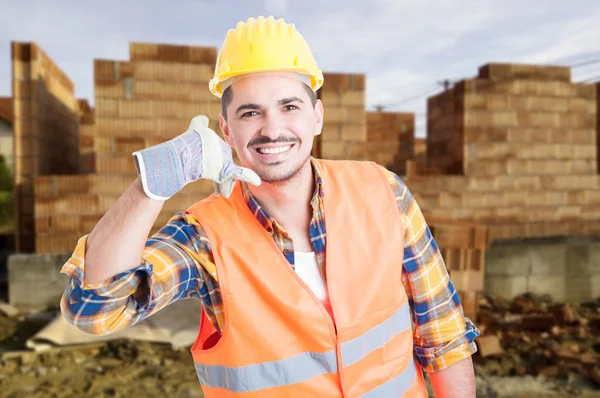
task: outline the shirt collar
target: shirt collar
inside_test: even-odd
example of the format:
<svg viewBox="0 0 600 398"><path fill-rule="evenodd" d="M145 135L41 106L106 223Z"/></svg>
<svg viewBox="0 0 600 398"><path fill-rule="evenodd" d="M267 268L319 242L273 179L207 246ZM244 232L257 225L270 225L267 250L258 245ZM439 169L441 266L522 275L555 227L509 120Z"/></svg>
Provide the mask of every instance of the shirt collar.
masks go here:
<svg viewBox="0 0 600 398"><path fill-rule="evenodd" d="M264 208L262 208L251 192L246 183L242 183L244 198L249 208L261 225L262 225L271 233L277 225L276 220L270 216ZM324 194L322 173L315 159L311 156L310 160L315 184L315 190L311 199L311 205L314 211L317 209L320 203L319 199L323 200Z"/></svg>

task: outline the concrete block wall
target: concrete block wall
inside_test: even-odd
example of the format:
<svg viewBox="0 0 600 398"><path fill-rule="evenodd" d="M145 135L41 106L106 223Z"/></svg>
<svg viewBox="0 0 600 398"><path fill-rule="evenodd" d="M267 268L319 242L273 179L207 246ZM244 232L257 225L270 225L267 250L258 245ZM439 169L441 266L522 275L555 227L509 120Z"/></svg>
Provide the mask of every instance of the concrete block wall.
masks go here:
<svg viewBox="0 0 600 398"><path fill-rule="evenodd" d="M33 181L36 176L56 174L71 174L78 173L79 165L79 137L78 106L72 82L42 50L34 43L12 42L12 82L14 106L14 115L15 209L16 219L15 223L16 251L30 252L34 250L34 214Z"/></svg>
<svg viewBox="0 0 600 398"><path fill-rule="evenodd" d="M8 300L11 305L21 308L34 309L52 307L57 308L66 285L69 279L60 273L60 269L69 258L69 254L65 253L63 254L49 254L43 255L21 254L11 255L8 260Z"/></svg>
<svg viewBox="0 0 600 398"><path fill-rule="evenodd" d="M556 238L525 240L510 240L493 243L487 251L486 256L485 290L488 294L505 296L510 298L523 293L530 292L542 295L547 294L559 301L580 302L593 299L600 296L600 239L596 237L554 237Z"/></svg>
<svg viewBox="0 0 600 398"><path fill-rule="evenodd" d="M367 140L366 147L368 159L376 162L401 175L406 173L406 161L414 159L415 155L415 136L414 132L415 118L414 113L376 112L367 112Z"/></svg>

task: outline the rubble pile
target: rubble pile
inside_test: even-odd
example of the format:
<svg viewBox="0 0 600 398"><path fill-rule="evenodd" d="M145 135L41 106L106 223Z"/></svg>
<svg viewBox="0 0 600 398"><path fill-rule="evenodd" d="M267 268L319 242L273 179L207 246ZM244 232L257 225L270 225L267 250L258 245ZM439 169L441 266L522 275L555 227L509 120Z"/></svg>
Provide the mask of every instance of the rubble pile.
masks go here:
<svg viewBox="0 0 600 398"><path fill-rule="evenodd" d="M474 357L477 381L478 397L561 397L565 396L592 397L600 396L600 300L580 305L553 303L549 298L523 294L511 301L500 298L484 297L480 303L478 326L483 334L477 340L478 352ZM54 347L38 352L27 349L25 342L55 316L56 312L25 314L15 312L9 315L0 308L0 398L41 397L127 397L134 396L187 398L203 396L196 376L189 347L175 349L169 344L124 339L97 343Z"/></svg>
<svg viewBox="0 0 600 398"><path fill-rule="evenodd" d="M189 347L176 350L168 344L121 340L99 343L54 348L41 352L35 352L24 348L14 350L16 335L8 336L9 331L22 330L21 326L25 321L23 316L9 317L0 313L0 397L5 398L90 397L173 397L180 398L203 397L194 368ZM23 341L22 335L17 340Z"/></svg>
<svg viewBox="0 0 600 398"><path fill-rule="evenodd" d="M479 373L501 376L510 376L541 375L551 379L571 379L576 375L582 375L594 382L600 387L600 298L595 301L578 305L561 303L553 303L551 297L527 294L516 297L511 301L498 297L485 296L480 302L479 325L482 334L477 340L479 352L473 357Z"/></svg>

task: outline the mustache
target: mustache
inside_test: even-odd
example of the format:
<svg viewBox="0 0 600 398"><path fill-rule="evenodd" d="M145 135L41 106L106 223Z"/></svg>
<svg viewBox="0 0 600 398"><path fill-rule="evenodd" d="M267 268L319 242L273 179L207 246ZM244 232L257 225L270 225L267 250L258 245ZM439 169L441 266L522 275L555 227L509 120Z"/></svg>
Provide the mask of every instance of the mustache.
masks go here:
<svg viewBox="0 0 600 398"><path fill-rule="evenodd" d="M260 136L250 141L247 146L249 148L253 146L260 145L268 144L283 143L296 143L300 141L295 137L278 137L277 139L273 140L271 138L264 136Z"/></svg>

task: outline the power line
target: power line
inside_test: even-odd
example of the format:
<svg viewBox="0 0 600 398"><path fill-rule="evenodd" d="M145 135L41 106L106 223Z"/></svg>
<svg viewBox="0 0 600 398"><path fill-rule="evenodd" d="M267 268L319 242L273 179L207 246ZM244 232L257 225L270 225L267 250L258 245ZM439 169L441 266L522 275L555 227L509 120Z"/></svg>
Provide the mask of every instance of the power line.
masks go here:
<svg viewBox="0 0 600 398"><path fill-rule="evenodd" d="M576 68L584 66L591 65L598 63L600 63L600 58L598 58L594 59L585 61L570 65L571 68Z"/></svg>
<svg viewBox="0 0 600 398"><path fill-rule="evenodd" d="M579 83L594 83L598 81L600 81L600 75L597 75L580 81L577 82Z"/></svg>
<svg viewBox="0 0 600 398"><path fill-rule="evenodd" d="M549 60L541 61L542 64L551 65L562 65L570 67L575 67L580 63L586 64L586 63L598 60L600 58L593 58L583 61L577 61L578 58L579 60L591 57L596 57L600 56L600 51L593 51L591 52L580 53L564 57L556 58ZM572 62L576 62L572 64Z"/></svg>
<svg viewBox="0 0 600 398"><path fill-rule="evenodd" d="M440 89L436 88L435 90L428 89L428 90L407 98L401 100L393 103L391 103L384 105L378 105L375 107L379 110L382 110L384 108L388 108L393 107L407 103L428 95L432 94L438 91Z"/></svg>

